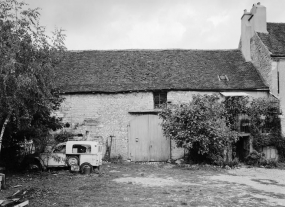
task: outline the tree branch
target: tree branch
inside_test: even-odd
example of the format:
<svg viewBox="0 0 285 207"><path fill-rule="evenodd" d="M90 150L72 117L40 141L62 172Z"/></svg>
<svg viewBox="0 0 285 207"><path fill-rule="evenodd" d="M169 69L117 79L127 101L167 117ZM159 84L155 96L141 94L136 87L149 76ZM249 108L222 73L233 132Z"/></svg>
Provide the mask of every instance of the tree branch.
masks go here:
<svg viewBox="0 0 285 207"><path fill-rule="evenodd" d="M6 126L10 120L11 114L12 113L9 113L6 118L4 122L1 130L0 139L0 153L1 151L2 145L2 141L4 133Z"/></svg>

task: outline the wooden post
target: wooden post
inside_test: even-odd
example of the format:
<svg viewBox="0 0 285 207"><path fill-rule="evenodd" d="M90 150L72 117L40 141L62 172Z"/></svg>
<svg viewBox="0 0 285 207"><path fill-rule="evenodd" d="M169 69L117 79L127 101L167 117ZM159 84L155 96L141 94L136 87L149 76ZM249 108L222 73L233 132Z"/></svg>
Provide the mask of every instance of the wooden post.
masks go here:
<svg viewBox="0 0 285 207"><path fill-rule="evenodd" d="M5 175L6 174L0 173L0 189L5 189L6 187L6 180Z"/></svg>
<svg viewBox="0 0 285 207"><path fill-rule="evenodd" d="M113 138L115 136L110 135L110 141L107 137L106 144L106 150L105 154L104 159L109 161L111 157L111 150Z"/></svg>

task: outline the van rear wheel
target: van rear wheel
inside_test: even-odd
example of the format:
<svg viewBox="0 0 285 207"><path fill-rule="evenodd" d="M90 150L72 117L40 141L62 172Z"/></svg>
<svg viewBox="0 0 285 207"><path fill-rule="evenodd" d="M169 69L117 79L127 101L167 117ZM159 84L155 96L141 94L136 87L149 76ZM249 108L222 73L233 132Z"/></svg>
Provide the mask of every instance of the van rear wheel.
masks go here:
<svg viewBox="0 0 285 207"><path fill-rule="evenodd" d="M83 175L84 171L84 167L85 169L86 167L90 168L90 172L91 174L93 170L93 166L89 163L86 162L86 163L81 164L80 166L80 170Z"/></svg>
<svg viewBox="0 0 285 207"><path fill-rule="evenodd" d="M79 165L79 161L78 157L74 156L70 156L67 158L67 162L68 166L75 165Z"/></svg>

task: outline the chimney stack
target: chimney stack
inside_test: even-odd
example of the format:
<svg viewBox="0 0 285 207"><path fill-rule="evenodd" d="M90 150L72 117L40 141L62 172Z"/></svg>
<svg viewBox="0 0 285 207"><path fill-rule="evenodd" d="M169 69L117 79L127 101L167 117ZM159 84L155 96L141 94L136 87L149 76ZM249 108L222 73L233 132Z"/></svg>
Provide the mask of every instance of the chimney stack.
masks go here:
<svg viewBox="0 0 285 207"><path fill-rule="evenodd" d="M247 61L251 61L250 48L250 39L254 36L255 32L265 33L269 33L267 32L266 11L266 7L262 6L259 1L257 4L253 4L252 8L251 9L249 13L245 8L243 16L241 18L241 49L242 53Z"/></svg>
<svg viewBox="0 0 285 207"><path fill-rule="evenodd" d="M254 31L257 32L264 33L268 33L267 30L266 12L266 7L262 6L259 1L257 4L254 4L251 10L252 18L249 20L253 26Z"/></svg>

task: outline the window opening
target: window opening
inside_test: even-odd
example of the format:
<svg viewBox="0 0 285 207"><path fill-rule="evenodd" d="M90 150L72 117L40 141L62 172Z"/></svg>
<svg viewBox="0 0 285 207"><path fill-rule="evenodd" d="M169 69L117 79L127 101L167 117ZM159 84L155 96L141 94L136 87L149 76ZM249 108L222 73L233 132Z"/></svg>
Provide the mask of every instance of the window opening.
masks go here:
<svg viewBox="0 0 285 207"><path fill-rule="evenodd" d="M167 92L156 92L152 93L154 94L154 106L155 110L157 108L161 108L167 104Z"/></svg>
<svg viewBox="0 0 285 207"><path fill-rule="evenodd" d="M71 125L67 122L68 123L65 123L64 127L67 128L71 127L69 126Z"/></svg>
<svg viewBox="0 0 285 207"><path fill-rule="evenodd" d="M220 81L229 81L228 77L226 76L228 75L218 75L219 82Z"/></svg>
<svg viewBox="0 0 285 207"><path fill-rule="evenodd" d="M250 122L248 118L244 117L240 120L240 132L245 133L250 133Z"/></svg>

